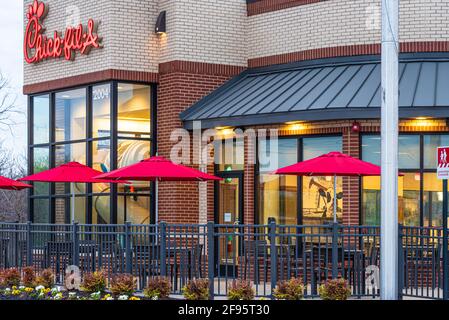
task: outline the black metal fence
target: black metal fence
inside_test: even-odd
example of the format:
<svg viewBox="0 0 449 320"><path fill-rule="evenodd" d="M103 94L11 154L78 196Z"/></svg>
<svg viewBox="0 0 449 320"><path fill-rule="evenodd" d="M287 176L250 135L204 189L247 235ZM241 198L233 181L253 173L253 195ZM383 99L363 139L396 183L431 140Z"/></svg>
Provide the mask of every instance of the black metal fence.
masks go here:
<svg viewBox="0 0 449 320"><path fill-rule="evenodd" d="M32 266L38 271L48 268L53 270L59 283L64 283L67 267L74 265L79 267L81 275L97 270L104 270L110 278L115 273L131 273L137 278L138 289L143 289L151 277L165 276L171 279L173 294L181 294L183 286L192 278L209 278L211 296L226 296L229 285L237 278L252 281L258 297L270 297L278 281L287 280L293 277L300 278L304 281L306 298L318 296L318 288L325 280L343 276L349 283L354 297L377 297L379 293L380 245L380 227L361 226L325 225L308 226L298 225L293 226L267 225L220 225L212 223L201 225L175 225L163 223L156 225L89 225L75 224L63 225L26 223L22 224L0 224L0 268ZM399 241L399 277L402 296L443 299L443 279L442 228L401 227Z"/></svg>

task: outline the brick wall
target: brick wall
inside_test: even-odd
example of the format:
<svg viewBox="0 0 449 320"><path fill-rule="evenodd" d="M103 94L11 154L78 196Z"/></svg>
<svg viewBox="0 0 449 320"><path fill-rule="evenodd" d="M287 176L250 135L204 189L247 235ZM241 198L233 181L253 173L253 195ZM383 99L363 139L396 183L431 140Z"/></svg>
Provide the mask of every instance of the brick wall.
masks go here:
<svg viewBox="0 0 449 320"><path fill-rule="evenodd" d="M176 143L170 141L170 137L174 129L183 127L178 114L191 105L215 89L229 79L234 74L242 70L228 70L219 74L223 70L220 65L209 65L207 69L210 72L201 74L196 72L197 69L180 68L175 62L170 66L161 66L161 70L169 70L169 73L161 73L158 91L158 151L160 156L169 157L172 146ZM199 202L198 197L200 188L198 182L166 182L168 183L161 182L159 190L159 220L168 222L189 223L198 223L199 215ZM213 218L213 183L208 181L206 191L209 196L206 205L207 211L207 219ZM209 167L209 172L213 173L213 168Z"/></svg>
<svg viewBox="0 0 449 320"><path fill-rule="evenodd" d="M110 69L116 69L153 72L158 72L158 39L154 32L154 25L157 17L158 7L157 0L124 0L120 1L100 0L93 1L79 0L73 0L69 2L62 0L44 0L45 4L49 6L49 13L43 22L48 36L52 36L53 31L64 32L67 25L78 23L85 25L90 18L100 22L98 29L98 33L103 39L102 43L104 47L100 49L93 49L88 56L77 55L74 61L69 62L62 59L54 60L54 59L31 65L24 63L24 81L25 85L85 74ZM33 2L32 0L24 0L24 9L27 10L29 4ZM24 13L24 29L27 21Z"/></svg>
<svg viewBox="0 0 449 320"><path fill-rule="evenodd" d="M248 59L304 51L313 49L352 45L379 44L381 32L380 27L380 0L329 0L327 1L311 1L307 4L297 5L286 9L267 12L262 14L248 16ZM400 42L443 41L449 41L449 2L445 0L402 0L400 8ZM302 1L286 1L281 2L294 2L299 3ZM261 5L256 2L254 5Z"/></svg>

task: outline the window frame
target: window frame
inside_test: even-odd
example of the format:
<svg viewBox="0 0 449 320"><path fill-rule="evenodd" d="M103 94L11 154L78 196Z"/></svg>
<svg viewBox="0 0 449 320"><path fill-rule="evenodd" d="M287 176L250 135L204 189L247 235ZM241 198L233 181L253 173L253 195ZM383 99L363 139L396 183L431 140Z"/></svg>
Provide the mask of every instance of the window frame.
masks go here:
<svg viewBox="0 0 449 320"><path fill-rule="evenodd" d="M118 85L120 83L143 85L149 86L150 90L149 100L151 109L150 111L151 123L149 130L150 138L134 138L131 140L144 140L150 143L150 153L152 157L157 154L157 84L148 82L107 80L107 81L96 82L55 90L36 93L27 97L28 109L28 144L27 148L28 160L28 173L33 175L34 169L34 150L37 148L49 148L49 168L55 168L55 154L57 146L80 143L85 143L86 147L86 164L91 167L93 162L93 142L109 140L111 151L111 161L110 165L111 171L117 169L117 143L119 139L117 135ZM55 138L55 102L56 94L79 89L86 89L86 139L78 139L74 140L57 142ZM110 136L105 138L101 137L93 138L93 98L92 94L93 88L102 85L109 85L111 94L110 99ZM49 95L49 142L44 144L34 144L34 97ZM117 224L117 200L118 196L116 184L112 184L109 193L101 194L93 192L92 184L87 184L85 193L75 195L78 197L86 197L86 206L85 210L86 214L85 220L88 224L92 222L92 211L93 197L98 196L110 196L110 218L111 224ZM34 195L32 190L28 190L28 217L29 221L34 221L34 199L49 199L49 223L55 223L55 200L63 198L66 199L71 197L70 193L59 194L55 194L55 184L50 182L49 195ZM154 191L155 185L152 181L150 190L146 196L150 197L150 224L155 223L155 206ZM68 215L66 208L66 216Z"/></svg>

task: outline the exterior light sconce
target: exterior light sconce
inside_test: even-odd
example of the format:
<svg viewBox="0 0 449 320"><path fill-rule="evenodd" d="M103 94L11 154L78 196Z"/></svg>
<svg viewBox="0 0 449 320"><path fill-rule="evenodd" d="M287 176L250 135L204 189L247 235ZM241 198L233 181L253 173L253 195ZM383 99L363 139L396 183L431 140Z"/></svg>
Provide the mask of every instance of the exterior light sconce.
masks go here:
<svg viewBox="0 0 449 320"><path fill-rule="evenodd" d="M155 33L158 34L162 34L166 33L166 11L161 11L157 19L155 27Z"/></svg>
<svg viewBox="0 0 449 320"><path fill-rule="evenodd" d="M355 121L354 121L351 127L351 131L354 133L359 133L361 128L360 123Z"/></svg>

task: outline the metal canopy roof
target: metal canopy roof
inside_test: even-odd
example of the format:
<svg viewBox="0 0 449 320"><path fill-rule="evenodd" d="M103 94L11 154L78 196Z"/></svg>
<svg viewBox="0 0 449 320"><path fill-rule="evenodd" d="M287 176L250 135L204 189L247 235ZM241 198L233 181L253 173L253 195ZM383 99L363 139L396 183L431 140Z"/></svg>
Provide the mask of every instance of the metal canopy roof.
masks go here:
<svg viewBox="0 0 449 320"><path fill-rule="evenodd" d="M278 123L302 120L359 119L380 118L381 94L381 68L378 56L363 56L340 59L328 59L246 70L222 86L181 114L185 127L191 129L194 121L202 121L202 128L209 128L219 126L241 126ZM400 117L405 118L424 116L431 117L449 117L449 54L410 54L401 56L400 73Z"/></svg>

